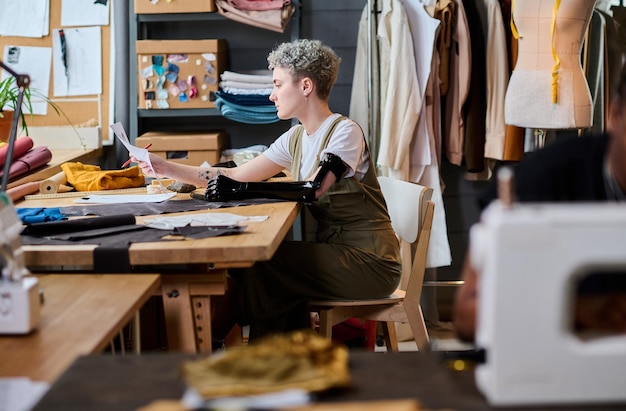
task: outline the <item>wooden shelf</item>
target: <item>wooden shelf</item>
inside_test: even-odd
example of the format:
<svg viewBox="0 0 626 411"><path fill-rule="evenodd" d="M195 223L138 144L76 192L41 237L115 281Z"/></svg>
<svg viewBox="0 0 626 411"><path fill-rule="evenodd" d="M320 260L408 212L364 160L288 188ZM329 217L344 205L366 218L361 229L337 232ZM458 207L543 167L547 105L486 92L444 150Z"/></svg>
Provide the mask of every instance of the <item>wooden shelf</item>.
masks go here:
<svg viewBox="0 0 626 411"><path fill-rule="evenodd" d="M146 14L136 14L138 24L139 23L165 22L176 21L208 21L227 20L227 18L216 12L209 12L205 13L168 13Z"/></svg>

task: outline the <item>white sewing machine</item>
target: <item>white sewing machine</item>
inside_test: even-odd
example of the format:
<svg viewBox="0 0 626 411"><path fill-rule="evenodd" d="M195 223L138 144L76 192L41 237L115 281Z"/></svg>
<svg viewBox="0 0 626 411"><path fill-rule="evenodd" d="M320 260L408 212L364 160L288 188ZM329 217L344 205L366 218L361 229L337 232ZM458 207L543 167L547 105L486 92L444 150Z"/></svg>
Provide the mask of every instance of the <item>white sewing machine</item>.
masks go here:
<svg viewBox="0 0 626 411"><path fill-rule="evenodd" d="M2 271L0 278L0 334L26 334L36 328L40 320L40 306L39 285L36 277L24 277L28 272L24 264L19 235L23 228L10 199L5 193L0 193L0 264Z"/></svg>
<svg viewBox="0 0 626 411"><path fill-rule="evenodd" d="M480 303L478 308L476 346L486 350L486 361L475 369L477 385L492 405L513 405L626 402L626 335L614 335L584 340L573 331L573 311L577 283L592 272L608 272L626 274L626 205L610 204L512 204L496 201L484 211L481 221L470 230L470 257L479 274Z"/></svg>

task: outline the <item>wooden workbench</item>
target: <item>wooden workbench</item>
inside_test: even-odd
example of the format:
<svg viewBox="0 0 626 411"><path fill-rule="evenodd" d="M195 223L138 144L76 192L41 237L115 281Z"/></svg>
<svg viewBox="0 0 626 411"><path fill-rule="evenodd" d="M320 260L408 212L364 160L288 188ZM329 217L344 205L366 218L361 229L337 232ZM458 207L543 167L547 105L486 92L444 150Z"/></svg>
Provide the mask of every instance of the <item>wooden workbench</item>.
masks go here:
<svg viewBox="0 0 626 411"><path fill-rule="evenodd" d="M0 335L0 352L2 356L0 363L0 377L26 377L36 381L54 382L76 358L82 355L100 353L126 324L130 322L141 307L159 289L160 277L156 274L131 274L109 275L83 274L48 274L39 276L39 284L43 294L43 302L40 322L36 330L26 335Z"/></svg>

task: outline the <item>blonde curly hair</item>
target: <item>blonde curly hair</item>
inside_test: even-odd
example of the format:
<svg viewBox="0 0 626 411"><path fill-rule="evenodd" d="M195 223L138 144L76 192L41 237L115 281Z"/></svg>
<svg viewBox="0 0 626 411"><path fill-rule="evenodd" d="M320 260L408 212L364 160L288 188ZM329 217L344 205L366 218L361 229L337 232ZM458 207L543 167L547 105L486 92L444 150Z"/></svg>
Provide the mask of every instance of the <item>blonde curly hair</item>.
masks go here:
<svg viewBox="0 0 626 411"><path fill-rule="evenodd" d="M300 39L292 42L286 42L279 45L268 55L267 60L269 69L280 68L288 70L295 82L305 77L310 77L316 86L318 97L324 100L328 99L332 88L336 81L341 60L331 48L325 45L320 40L304 39Z"/></svg>

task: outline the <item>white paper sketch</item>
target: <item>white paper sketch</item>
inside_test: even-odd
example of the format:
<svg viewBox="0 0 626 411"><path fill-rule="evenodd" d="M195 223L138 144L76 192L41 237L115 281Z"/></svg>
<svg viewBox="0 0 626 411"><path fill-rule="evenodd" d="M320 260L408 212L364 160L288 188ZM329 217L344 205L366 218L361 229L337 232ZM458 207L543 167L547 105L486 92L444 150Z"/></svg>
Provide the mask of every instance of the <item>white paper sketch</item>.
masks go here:
<svg viewBox="0 0 626 411"><path fill-rule="evenodd" d="M49 0L22 0L18 1L12 0L0 0L0 35L5 36L15 36L36 38L40 38L48 33L49 15Z"/></svg>
<svg viewBox="0 0 626 411"><path fill-rule="evenodd" d="M129 152L132 155L138 160L147 162L152 170L153 171L151 163L149 157L149 150L135 146L131 144L124 129L122 124L119 121L109 126L119 140Z"/></svg>
<svg viewBox="0 0 626 411"><path fill-rule="evenodd" d="M78 28L54 29L52 34L53 56L53 78L54 96L98 95L102 93L102 42L101 27L95 25L94 27ZM65 45L65 54L63 50L63 41Z"/></svg>
<svg viewBox="0 0 626 411"><path fill-rule="evenodd" d="M3 61L18 74L27 74L30 78L30 82L32 109L32 114L43 115L47 115L48 103L36 95L47 96L49 95L49 84L51 65L52 49L48 47L41 47L19 46L8 45L4 47L3 56ZM2 80L11 76L6 71L2 71ZM22 111L26 113L30 111L23 105Z"/></svg>
<svg viewBox="0 0 626 411"><path fill-rule="evenodd" d="M108 0L62 0L61 13L61 26L65 27L70 26L105 26L109 24L109 4Z"/></svg>
<svg viewBox="0 0 626 411"><path fill-rule="evenodd" d="M138 147L131 144L128 138L123 126L120 122L117 122L109 126L114 133L114 134L123 145L129 151L130 155L134 156L137 160L146 162L148 164L151 171L156 177L156 172L155 172L150 160L149 153L147 149ZM160 188L163 193L168 192L167 191L159 179L157 179Z"/></svg>

